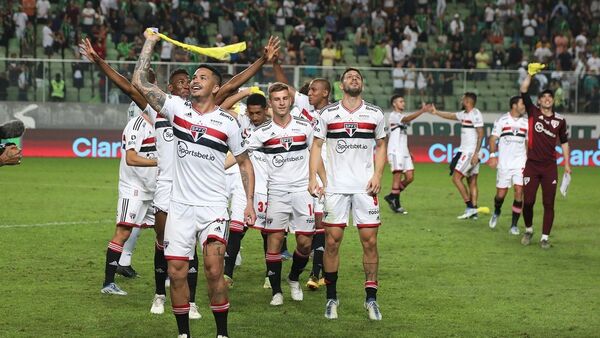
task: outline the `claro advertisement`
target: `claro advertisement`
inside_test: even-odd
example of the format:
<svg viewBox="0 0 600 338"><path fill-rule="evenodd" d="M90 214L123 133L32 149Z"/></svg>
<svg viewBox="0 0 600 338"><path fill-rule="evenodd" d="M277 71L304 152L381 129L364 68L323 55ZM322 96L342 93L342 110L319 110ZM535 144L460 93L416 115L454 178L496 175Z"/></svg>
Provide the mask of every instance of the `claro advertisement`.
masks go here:
<svg viewBox="0 0 600 338"><path fill-rule="evenodd" d="M121 156L121 130L87 130L65 129L29 129L23 138L22 145L25 156L34 157L76 157L99 158L116 158ZM409 129L409 147L416 163L446 163L451 160L460 143L460 124L440 121L435 117L428 116L412 123ZM600 126L596 124L578 122L578 116L568 116L571 153L571 166L600 166L600 142L598 135ZM482 162L486 162L489 157L486 136L482 149ZM494 120L487 116L485 127L486 135L490 133ZM557 163L562 164L563 160L561 147L557 146Z"/></svg>

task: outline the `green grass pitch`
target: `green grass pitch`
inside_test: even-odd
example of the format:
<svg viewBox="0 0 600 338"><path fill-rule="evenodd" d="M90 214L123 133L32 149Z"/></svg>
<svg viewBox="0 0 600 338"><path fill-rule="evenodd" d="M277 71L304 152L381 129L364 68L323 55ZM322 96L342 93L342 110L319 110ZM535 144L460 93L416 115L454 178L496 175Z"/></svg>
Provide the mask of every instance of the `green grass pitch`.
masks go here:
<svg viewBox="0 0 600 338"><path fill-rule="evenodd" d="M305 291L305 301L294 303L284 282L285 304L278 308L269 307L270 291L262 289L264 264L259 233L251 230L242 243L243 265L235 272L235 286L230 293L229 331L232 337L537 337L591 337L600 335L600 238L597 227L600 196L600 171L596 168L575 168L568 198L557 196L555 225L551 238L554 248L544 252L537 244L541 230L541 195L535 209L535 245L521 247L520 238L508 234L512 195L508 196L497 230L490 231L486 215L476 221L459 221L455 217L463 211L464 206L451 182L445 165L417 165L415 181L402 196L403 205L410 213L406 216L393 215L384 203L379 240L380 260L378 297L383 315L383 322L369 322L362 306L364 298L361 250L356 230L348 227L341 251L339 321L327 321L323 318L325 290ZM142 277L133 280L117 279L117 283L130 294L126 298L99 294L102 281L106 246L113 233L117 193L118 160L42 159L29 158L20 167L0 168L0 242L0 337L176 337L176 325L168 302L164 316L154 316L149 313L153 292L153 230L143 231L132 262ZM194 337L212 337L215 331L213 319L208 307L204 281L200 279L197 299L203 318L190 324ZM480 181L480 206L493 206L494 172L483 166ZM386 171L382 196L389 191L391 176ZM290 266L288 261L283 267L286 274Z"/></svg>

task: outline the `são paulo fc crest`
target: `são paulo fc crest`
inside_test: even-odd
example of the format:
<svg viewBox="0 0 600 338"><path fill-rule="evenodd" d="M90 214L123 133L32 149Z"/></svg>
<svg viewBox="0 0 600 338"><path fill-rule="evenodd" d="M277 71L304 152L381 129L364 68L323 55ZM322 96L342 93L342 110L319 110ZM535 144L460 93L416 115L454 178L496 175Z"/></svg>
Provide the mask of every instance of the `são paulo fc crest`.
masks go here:
<svg viewBox="0 0 600 338"><path fill-rule="evenodd" d="M293 138L291 137L283 137L281 138L280 139L280 144L284 147L286 151L289 151L293 143Z"/></svg>
<svg viewBox="0 0 600 338"><path fill-rule="evenodd" d="M358 128L358 127L357 123L353 122L355 123L344 123L344 126L345 130L349 136L353 136L354 132L355 133Z"/></svg>
<svg viewBox="0 0 600 338"><path fill-rule="evenodd" d="M551 123L552 127L556 129L560 123L560 122L556 120L552 120Z"/></svg>
<svg viewBox="0 0 600 338"><path fill-rule="evenodd" d="M527 185L530 181L530 177L524 177L524 185Z"/></svg>
<svg viewBox="0 0 600 338"><path fill-rule="evenodd" d="M197 125L192 125L190 129L190 132L194 140L194 141L198 141L198 139L202 137L206 132L207 128L203 126Z"/></svg>

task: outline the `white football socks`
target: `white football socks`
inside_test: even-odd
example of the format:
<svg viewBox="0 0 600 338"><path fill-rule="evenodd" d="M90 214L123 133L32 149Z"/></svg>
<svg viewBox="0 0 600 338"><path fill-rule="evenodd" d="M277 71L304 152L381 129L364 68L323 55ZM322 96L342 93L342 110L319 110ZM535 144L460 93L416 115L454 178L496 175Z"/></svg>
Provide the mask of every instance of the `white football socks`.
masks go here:
<svg viewBox="0 0 600 338"><path fill-rule="evenodd" d="M132 230L130 235L128 239L124 244L122 253L119 262L119 266L131 266L131 260L134 249L141 230L141 229L136 227L132 229Z"/></svg>

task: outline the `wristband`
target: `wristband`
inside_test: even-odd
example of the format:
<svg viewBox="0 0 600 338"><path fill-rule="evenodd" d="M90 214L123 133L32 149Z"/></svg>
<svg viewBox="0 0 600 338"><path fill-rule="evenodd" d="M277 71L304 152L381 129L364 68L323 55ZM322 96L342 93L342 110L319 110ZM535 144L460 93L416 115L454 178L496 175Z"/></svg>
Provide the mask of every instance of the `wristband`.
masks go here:
<svg viewBox="0 0 600 338"><path fill-rule="evenodd" d="M490 153L490 158L496 158L497 156L497 154L495 153Z"/></svg>

